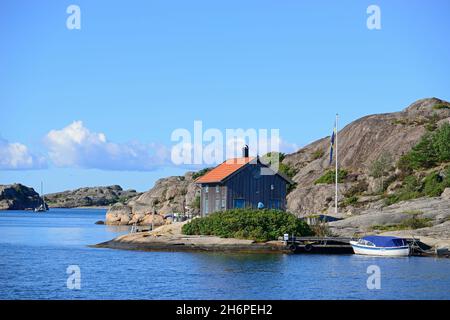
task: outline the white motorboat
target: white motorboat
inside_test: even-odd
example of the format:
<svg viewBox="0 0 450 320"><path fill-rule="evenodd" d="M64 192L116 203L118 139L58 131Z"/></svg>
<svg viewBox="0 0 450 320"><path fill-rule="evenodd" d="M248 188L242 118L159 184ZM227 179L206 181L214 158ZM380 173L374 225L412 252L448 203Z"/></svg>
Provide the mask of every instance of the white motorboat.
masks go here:
<svg viewBox="0 0 450 320"><path fill-rule="evenodd" d="M357 241L349 241L352 247L355 254L363 255L380 256L388 256L393 257L408 256L410 253L410 248L406 240L402 238L383 236L367 236L362 238Z"/></svg>

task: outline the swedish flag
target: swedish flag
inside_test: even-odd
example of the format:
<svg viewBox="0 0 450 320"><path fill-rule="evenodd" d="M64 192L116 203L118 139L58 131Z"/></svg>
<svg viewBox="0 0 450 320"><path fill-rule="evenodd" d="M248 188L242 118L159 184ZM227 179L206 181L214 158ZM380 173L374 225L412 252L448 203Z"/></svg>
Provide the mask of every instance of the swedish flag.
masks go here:
<svg viewBox="0 0 450 320"><path fill-rule="evenodd" d="M336 130L336 124L335 126L331 137L330 150L330 163L329 163L331 166L333 159L333 155L335 146Z"/></svg>

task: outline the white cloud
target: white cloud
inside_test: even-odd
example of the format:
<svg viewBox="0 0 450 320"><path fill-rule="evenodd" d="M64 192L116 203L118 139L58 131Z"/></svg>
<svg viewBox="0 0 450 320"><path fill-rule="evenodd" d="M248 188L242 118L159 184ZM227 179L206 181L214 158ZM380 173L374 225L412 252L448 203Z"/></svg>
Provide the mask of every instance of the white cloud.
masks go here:
<svg viewBox="0 0 450 320"><path fill-rule="evenodd" d="M27 146L23 144L19 143L11 143L4 139L0 138L0 170L19 170L40 169L45 168L47 164L45 159L30 152Z"/></svg>
<svg viewBox="0 0 450 320"><path fill-rule="evenodd" d="M170 152L166 147L154 143L144 144L138 142L120 143L109 142L105 134L92 132L84 126L81 121L76 121L60 130L52 130L46 135L45 142L49 151L49 157L56 166L61 167L68 167L91 168L109 170L151 171L168 164L170 157Z"/></svg>

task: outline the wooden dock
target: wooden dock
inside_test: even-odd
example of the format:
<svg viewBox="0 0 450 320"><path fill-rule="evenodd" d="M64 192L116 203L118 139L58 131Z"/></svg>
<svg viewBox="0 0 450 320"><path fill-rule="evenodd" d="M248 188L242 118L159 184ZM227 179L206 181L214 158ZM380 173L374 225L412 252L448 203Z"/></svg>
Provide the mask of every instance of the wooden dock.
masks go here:
<svg viewBox="0 0 450 320"><path fill-rule="evenodd" d="M291 252L301 254L301 253L314 254L354 254L351 244L350 246L350 241L358 239L343 237L290 237L286 244L289 248ZM411 248L411 256L425 256L450 257L450 253L448 249L432 250L431 247L423 243L418 239L409 238L404 240L406 240Z"/></svg>
<svg viewBox="0 0 450 320"><path fill-rule="evenodd" d="M338 237L291 237L286 244L290 247L291 252L296 253L323 254L353 254L353 250L350 244L352 238Z"/></svg>

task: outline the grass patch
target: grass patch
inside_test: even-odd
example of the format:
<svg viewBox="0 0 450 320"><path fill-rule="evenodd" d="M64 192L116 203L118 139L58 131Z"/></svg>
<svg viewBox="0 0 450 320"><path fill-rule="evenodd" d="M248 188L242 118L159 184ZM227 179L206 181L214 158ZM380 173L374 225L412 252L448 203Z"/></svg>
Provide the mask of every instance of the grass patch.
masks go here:
<svg viewBox="0 0 450 320"><path fill-rule="evenodd" d="M345 198L342 204L346 207L347 206L356 204L358 201L358 197L356 195L352 195L354 196L351 196L347 198Z"/></svg>
<svg viewBox="0 0 450 320"><path fill-rule="evenodd" d="M419 215L414 213L412 217L405 220L401 223L400 224L386 225L375 225L370 228L372 230L387 231L410 230L420 229L422 228L429 227L433 224L431 224L431 219L427 218L422 218L418 216Z"/></svg>
<svg viewBox="0 0 450 320"><path fill-rule="evenodd" d="M327 170L326 173L319 178L313 183L318 184L331 184L335 183L335 175L336 171L334 170ZM347 171L343 169L339 169L338 174L338 182L340 183L344 181L348 174L348 172Z"/></svg>
<svg viewBox="0 0 450 320"><path fill-rule="evenodd" d="M407 214L416 215L424 214L423 213L423 211L419 210L406 210L401 213Z"/></svg>
<svg viewBox="0 0 450 320"><path fill-rule="evenodd" d="M318 149L314 151L312 155L312 159L315 160L319 159L323 157L325 153L323 150L319 149Z"/></svg>

